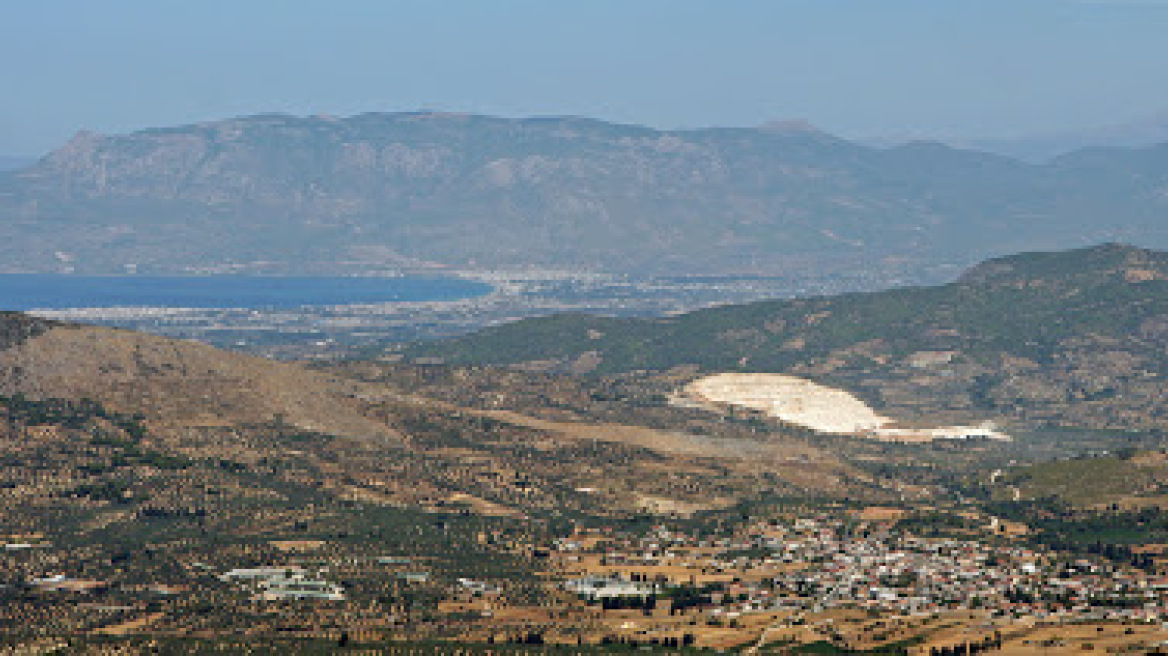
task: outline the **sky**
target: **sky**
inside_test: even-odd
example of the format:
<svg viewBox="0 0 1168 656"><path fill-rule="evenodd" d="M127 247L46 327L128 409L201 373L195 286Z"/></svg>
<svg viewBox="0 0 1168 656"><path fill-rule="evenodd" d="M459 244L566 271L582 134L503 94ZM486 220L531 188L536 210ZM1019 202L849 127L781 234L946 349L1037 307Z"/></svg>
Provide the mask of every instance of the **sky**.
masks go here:
<svg viewBox="0 0 1168 656"><path fill-rule="evenodd" d="M853 138L916 137L959 139L1008 136L1120 123L1168 110L1168 0L101 0L1 0L0 5L0 155L41 155L82 129L112 133L268 112L346 115L373 111L446 110L510 116L579 115L664 128L755 125L774 120L805 119L830 132Z"/></svg>

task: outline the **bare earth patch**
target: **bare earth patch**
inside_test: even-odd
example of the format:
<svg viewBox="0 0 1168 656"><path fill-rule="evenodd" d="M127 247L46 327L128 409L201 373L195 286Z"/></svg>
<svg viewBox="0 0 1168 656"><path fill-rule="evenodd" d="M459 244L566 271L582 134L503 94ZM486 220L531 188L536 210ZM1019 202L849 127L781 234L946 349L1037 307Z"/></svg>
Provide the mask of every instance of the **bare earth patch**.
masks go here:
<svg viewBox="0 0 1168 656"><path fill-rule="evenodd" d="M824 433L843 434L887 441L918 442L939 439L960 439L974 437L1009 440L1009 436L1000 432L988 423L978 426L946 426L931 428L899 428L892 419L882 416L849 392L819 384L803 378L780 374L756 374L722 373L703 377L689 384L680 395L705 408L717 411L727 406L736 406L759 411L786 422Z"/></svg>

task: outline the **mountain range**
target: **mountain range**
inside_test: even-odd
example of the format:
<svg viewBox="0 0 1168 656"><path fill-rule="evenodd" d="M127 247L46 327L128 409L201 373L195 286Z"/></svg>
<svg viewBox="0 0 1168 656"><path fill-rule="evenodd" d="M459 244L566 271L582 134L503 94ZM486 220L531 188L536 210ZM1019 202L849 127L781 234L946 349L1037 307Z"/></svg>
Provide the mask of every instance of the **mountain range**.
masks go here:
<svg viewBox="0 0 1168 656"><path fill-rule="evenodd" d="M83 132L30 167L0 175L0 258L6 271L145 272L243 271L272 273L359 272L382 269L543 267L655 274L712 274L909 269L920 279L937 279L986 256L1039 248L1064 248L1111 240L1168 246L1168 145L1136 149L1089 149L1036 165L997 155L923 142L878 149L839 139L807 125L782 123L755 128L660 130L573 117L514 119L462 114L418 112L347 117L264 115L114 135Z"/></svg>

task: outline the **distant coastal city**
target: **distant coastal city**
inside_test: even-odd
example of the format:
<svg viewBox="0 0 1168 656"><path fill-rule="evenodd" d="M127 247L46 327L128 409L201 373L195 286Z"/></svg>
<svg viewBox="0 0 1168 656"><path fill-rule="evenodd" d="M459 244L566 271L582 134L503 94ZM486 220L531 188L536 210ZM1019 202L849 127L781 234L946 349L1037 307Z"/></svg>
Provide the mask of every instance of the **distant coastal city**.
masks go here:
<svg viewBox="0 0 1168 656"><path fill-rule="evenodd" d="M285 359L326 359L364 355L401 343L455 336L489 326L531 317L570 312L594 313L615 316L665 316L719 304L741 303L765 299L825 295L918 283L918 279L870 271L826 275L750 276L689 276L646 278L604 273L531 269L522 271L451 271L446 278L427 277L428 281L449 280L456 284L416 289L406 299L381 302L347 302L343 291L335 296L343 302L319 303L330 280L385 280L388 297L405 281L416 280L413 274L389 278L303 278L316 288L303 304L284 302L283 306L213 307L154 306L146 303L103 301L100 285L94 286L93 306L36 308L30 312L46 318L133 329L171 337L198 340L221 347ZM234 298L233 285L256 277L210 276L224 289L223 298ZM486 292L478 295L476 286L458 286L464 281L483 285ZM62 282L74 276L57 276Z"/></svg>

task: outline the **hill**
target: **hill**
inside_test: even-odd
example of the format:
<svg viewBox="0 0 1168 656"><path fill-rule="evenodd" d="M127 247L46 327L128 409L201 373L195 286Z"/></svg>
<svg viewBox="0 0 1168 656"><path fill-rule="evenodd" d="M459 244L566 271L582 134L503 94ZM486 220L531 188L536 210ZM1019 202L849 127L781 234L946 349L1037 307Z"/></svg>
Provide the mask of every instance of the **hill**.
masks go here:
<svg viewBox="0 0 1168 656"><path fill-rule="evenodd" d="M520 119L427 112L359 115L347 118L262 115L119 135L82 134L27 169L0 176L0 254L9 270L90 272L224 270L283 272L363 271L388 267L550 267L664 274L805 272L809 265L823 275L859 268L887 278L892 270L936 277L946 273L935 267L1023 249L1064 247L1116 238L1168 244L1161 220L1168 180L1168 146L1094 152L1039 165L933 143L914 143L888 149L863 147L808 127L661 130L572 117Z"/></svg>
<svg viewBox="0 0 1168 656"><path fill-rule="evenodd" d="M1168 364L1163 348L1168 329L1168 254L1112 244L1073 251L1025 254L991 260L972 268L954 284L713 308L669 318L627 319L572 315L526 320L492 328L457 340L412 346L407 354L465 364L520 365L530 368L588 370L602 374L687 368L697 372L779 372L801 375L845 387L902 420L940 413L967 421L986 416L1043 424L1122 429L1162 428L1168 420L1168 410L1160 400Z"/></svg>
<svg viewBox="0 0 1168 656"><path fill-rule="evenodd" d="M133 332L50 322L8 312L0 320L0 396L36 399L88 399L127 414L141 414L167 426L225 426L269 423L278 420L308 430L359 437L387 436L387 427L362 417L353 399L359 392L352 386L291 365L229 353L197 343L172 340Z"/></svg>

